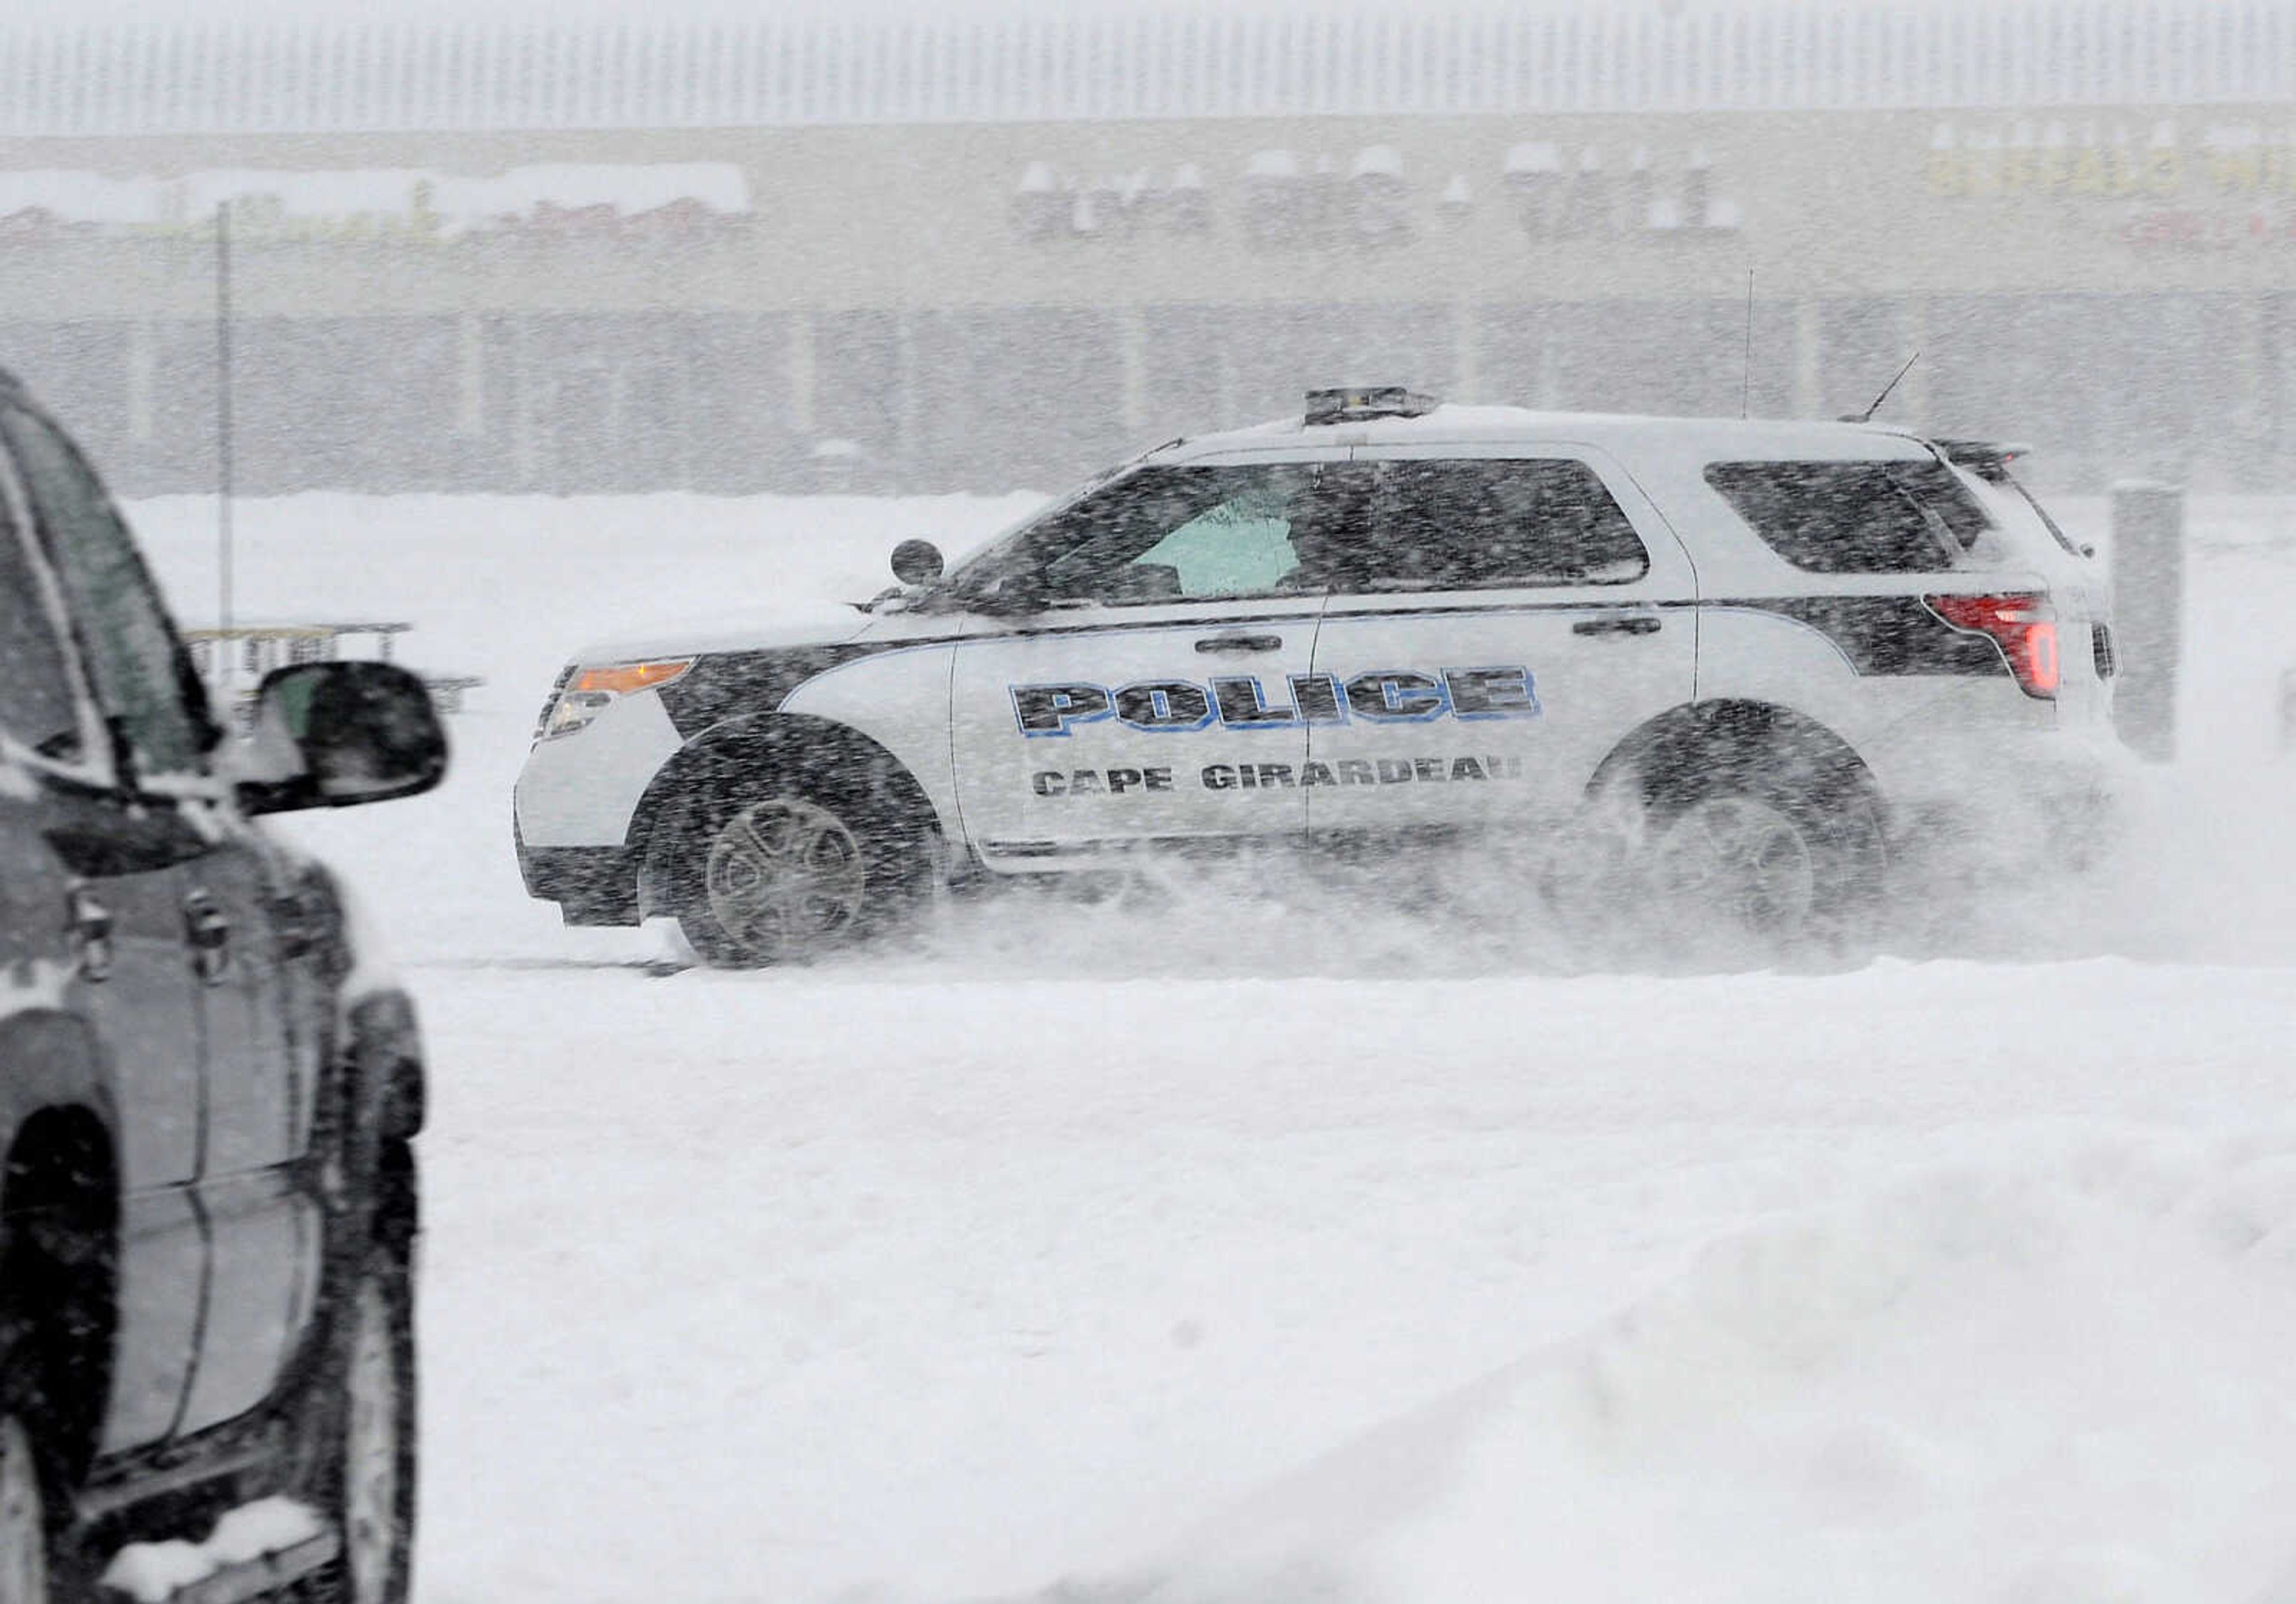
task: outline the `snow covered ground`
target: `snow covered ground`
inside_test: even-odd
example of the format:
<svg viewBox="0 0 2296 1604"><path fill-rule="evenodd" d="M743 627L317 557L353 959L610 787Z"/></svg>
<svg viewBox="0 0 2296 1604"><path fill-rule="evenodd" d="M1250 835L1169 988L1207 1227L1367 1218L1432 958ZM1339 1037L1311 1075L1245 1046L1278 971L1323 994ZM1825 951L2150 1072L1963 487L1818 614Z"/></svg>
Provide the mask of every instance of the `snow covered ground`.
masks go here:
<svg viewBox="0 0 2296 1604"><path fill-rule="evenodd" d="M487 679L455 722L456 773L434 797L292 823L357 873L423 1003L435 1062L424 1305L424 1603L1022 1597L1066 1575L1079 1600L2296 1600L2296 755L2276 752L2276 676L2296 661L2296 500L2202 501L2194 507L2183 757L2135 798L2136 839L2109 884L2079 895L2014 891L1981 961L1919 950L1830 975L1569 975L1531 933L1371 913L1341 895L1187 899L1152 916L1010 902L955 910L922 951L758 976L654 972L656 933L566 931L521 892L508 846L508 790L552 674L582 639L750 597L866 594L901 536L971 544L1032 501L389 500L305 496L240 508L241 615L404 617L408 662ZM212 610L211 507L173 499L131 509L185 618ZM2072 503L2060 515L2094 535L2103 506Z"/></svg>

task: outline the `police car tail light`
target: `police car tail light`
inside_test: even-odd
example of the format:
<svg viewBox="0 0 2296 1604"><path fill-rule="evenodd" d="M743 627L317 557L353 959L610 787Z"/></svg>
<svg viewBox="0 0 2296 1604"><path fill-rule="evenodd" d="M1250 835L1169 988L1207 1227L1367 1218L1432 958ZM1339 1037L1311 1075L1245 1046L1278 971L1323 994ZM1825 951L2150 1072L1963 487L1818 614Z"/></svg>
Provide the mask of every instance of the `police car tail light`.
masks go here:
<svg viewBox="0 0 2296 1604"><path fill-rule="evenodd" d="M2010 593L1976 595L1932 595L1923 598L1929 610L1956 630L1990 636L2000 648L2018 684L2028 696L2049 700L2056 696L2061 680L2058 625L2047 595L2033 593Z"/></svg>
<svg viewBox="0 0 2296 1604"><path fill-rule="evenodd" d="M693 659L623 663L584 667L574 673L560 692L539 737L544 741L569 734L586 727L608 706L623 696L666 685L688 671Z"/></svg>

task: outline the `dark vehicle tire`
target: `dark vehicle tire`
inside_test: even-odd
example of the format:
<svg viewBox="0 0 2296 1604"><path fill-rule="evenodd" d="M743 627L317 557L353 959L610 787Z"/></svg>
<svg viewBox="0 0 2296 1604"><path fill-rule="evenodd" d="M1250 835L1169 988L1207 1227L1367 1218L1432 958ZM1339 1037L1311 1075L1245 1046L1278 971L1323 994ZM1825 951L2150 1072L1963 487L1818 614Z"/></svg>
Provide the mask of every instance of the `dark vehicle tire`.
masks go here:
<svg viewBox="0 0 2296 1604"><path fill-rule="evenodd" d="M930 851L924 835L878 797L830 798L815 790L764 782L726 790L698 804L668 843L656 879L667 885L682 934L699 958L716 968L754 968L808 959L882 937L911 919L931 884Z"/></svg>
<svg viewBox="0 0 2296 1604"><path fill-rule="evenodd" d="M50 1571L53 1522L50 1511L52 1469L40 1446L37 1422L27 1402L15 1397L12 1386L0 1394L0 1604L48 1604L52 1597ZM0 1354L0 1365L9 1364L13 1350ZM15 1375L12 1368L0 1374Z"/></svg>
<svg viewBox="0 0 2296 1604"><path fill-rule="evenodd" d="M337 1559L288 1596L314 1604L405 1604L411 1589L419 1458L414 1292L409 1234L387 1226L336 1281L326 1348L307 1415L301 1481L313 1505L341 1534L342 1551ZM412 1158L401 1150L405 1176L412 1177ZM385 1164L386 1188L400 1167Z"/></svg>
<svg viewBox="0 0 2296 1604"><path fill-rule="evenodd" d="M1759 965L1799 959L1857 957L1878 945L1876 926L1887 856L1879 810L1860 775L1841 773L1804 786L1755 773L1694 776L1651 801L1646 872L1659 928L1676 952L1736 965Z"/></svg>

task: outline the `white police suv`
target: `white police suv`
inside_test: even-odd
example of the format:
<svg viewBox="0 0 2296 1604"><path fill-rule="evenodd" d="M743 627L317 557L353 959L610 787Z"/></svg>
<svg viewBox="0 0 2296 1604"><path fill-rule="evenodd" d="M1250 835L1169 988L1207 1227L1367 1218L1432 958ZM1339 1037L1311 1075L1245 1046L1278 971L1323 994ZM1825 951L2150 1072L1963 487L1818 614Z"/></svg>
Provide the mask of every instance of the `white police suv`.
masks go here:
<svg viewBox="0 0 2296 1604"><path fill-rule="evenodd" d="M1590 808L1633 819L1632 885L1671 908L1690 904L1768 947L1829 939L1866 920L1892 859L1995 811L2026 808L2054 831L2080 832L2112 757L2103 577L2008 475L2010 451L1864 424L1591 416L1439 405L1398 389L1314 391L1304 416L1168 445L1101 477L947 571L922 541L894 552L898 586L868 603L708 634L662 631L587 648L559 676L515 793L517 849L528 889L582 925L670 914L709 962L750 964L798 956L880 929L946 875L1072 873L1145 848L1208 852L1272 841L1401 847L1430 838L1547 857L1584 852Z"/></svg>

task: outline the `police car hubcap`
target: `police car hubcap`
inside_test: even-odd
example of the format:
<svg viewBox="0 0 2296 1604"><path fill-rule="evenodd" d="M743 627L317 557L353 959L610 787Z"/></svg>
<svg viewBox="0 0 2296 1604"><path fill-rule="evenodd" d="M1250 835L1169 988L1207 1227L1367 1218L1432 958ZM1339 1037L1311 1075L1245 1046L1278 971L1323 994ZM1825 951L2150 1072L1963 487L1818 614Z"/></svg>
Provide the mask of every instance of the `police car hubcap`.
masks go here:
<svg viewBox="0 0 2296 1604"><path fill-rule="evenodd" d="M706 873L706 890L712 916L729 935L763 951L791 950L837 936L857 922L865 896L865 872L858 844L844 824L826 810L800 800L772 800L748 806L726 823L711 842Z"/></svg>
<svg viewBox="0 0 2296 1604"><path fill-rule="evenodd" d="M29 1438L20 1420L11 1416L0 1419L0 1604L44 1604L49 1596L45 1567L45 1540L44 1506Z"/></svg>
<svg viewBox="0 0 2296 1604"><path fill-rule="evenodd" d="M1805 836L1789 817L1767 805L1744 798L1720 798L1700 803L1686 812L1668 833L1660 856L1660 883L1677 904L1719 919L1735 929L1758 936L1789 937L1799 932L1809 920L1816 897L1816 871Z"/></svg>

